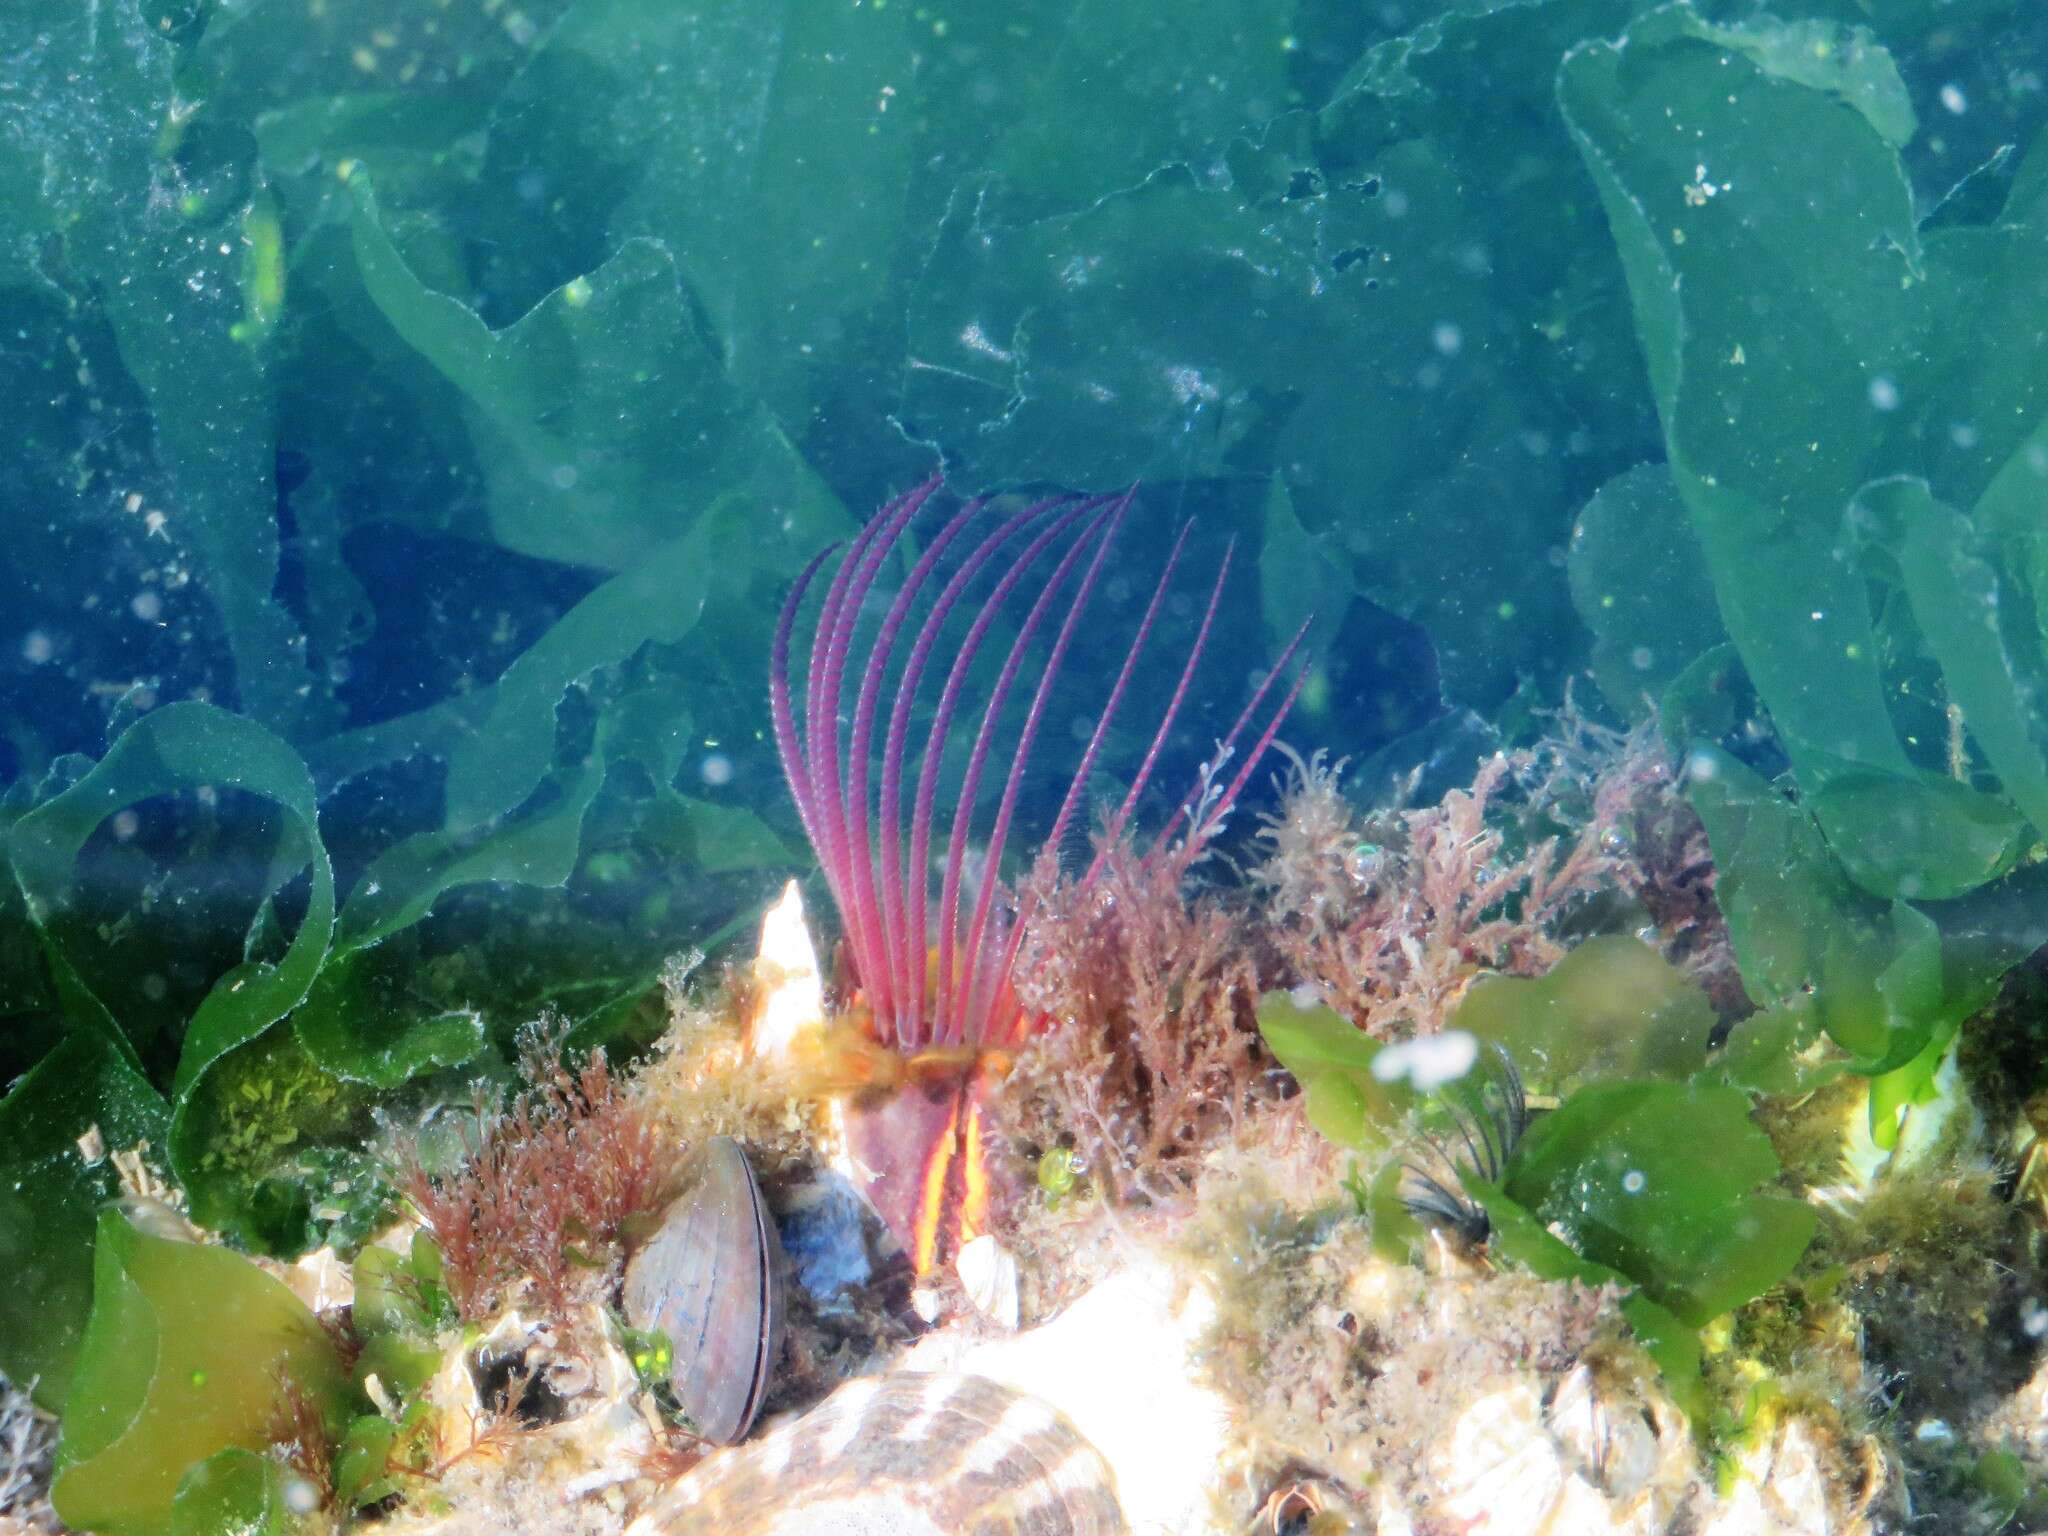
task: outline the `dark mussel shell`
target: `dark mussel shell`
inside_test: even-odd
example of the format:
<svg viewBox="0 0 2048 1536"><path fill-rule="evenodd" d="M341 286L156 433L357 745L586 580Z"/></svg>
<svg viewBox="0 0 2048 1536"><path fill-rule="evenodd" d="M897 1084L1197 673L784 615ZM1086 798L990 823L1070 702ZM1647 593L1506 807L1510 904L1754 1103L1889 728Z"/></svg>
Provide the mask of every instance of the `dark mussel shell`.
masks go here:
<svg viewBox="0 0 2048 1536"><path fill-rule="evenodd" d="M782 1340L784 1264L775 1228L743 1150L732 1138L718 1137L705 1144L694 1181L669 1207L659 1228L627 1265L622 1303L628 1320L635 1328L661 1330L672 1347L671 1384L678 1404L701 1435L718 1444L740 1441L758 1414Z"/></svg>

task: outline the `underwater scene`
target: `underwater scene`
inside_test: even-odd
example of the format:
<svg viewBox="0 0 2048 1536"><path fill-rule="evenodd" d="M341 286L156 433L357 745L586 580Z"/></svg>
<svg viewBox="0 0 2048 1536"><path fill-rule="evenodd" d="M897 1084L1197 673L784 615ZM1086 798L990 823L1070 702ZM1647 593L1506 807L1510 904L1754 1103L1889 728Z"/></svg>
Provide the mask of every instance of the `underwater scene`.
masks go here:
<svg viewBox="0 0 2048 1536"><path fill-rule="evenodd" d="M2022 0L11 0L0 24L0 1536L1304 1536L1992 1536L2048 1526L2048 11Z"/></svg>

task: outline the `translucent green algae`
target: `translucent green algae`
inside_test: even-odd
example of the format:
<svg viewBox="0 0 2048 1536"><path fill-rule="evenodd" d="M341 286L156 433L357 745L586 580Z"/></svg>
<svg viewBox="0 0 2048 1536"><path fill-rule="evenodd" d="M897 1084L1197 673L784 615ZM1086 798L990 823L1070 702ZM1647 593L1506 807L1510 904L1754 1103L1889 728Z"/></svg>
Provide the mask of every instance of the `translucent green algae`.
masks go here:
<svg viewBox="0 0 2048 1536"><path fill-rule="evenodd" d="M223 1248L148 1235L111 1208L100 1216L94 1262L93 1310L82 1343L60 1450L53 1502L67 1523L120 1536L160 1536L173 1531L173 1502L188 1469L227 1449L260 1450L269 1444L294 1389L331 1425L338 1425L348 1385L330 1340L303 1303L247 1259Z"/></svg>

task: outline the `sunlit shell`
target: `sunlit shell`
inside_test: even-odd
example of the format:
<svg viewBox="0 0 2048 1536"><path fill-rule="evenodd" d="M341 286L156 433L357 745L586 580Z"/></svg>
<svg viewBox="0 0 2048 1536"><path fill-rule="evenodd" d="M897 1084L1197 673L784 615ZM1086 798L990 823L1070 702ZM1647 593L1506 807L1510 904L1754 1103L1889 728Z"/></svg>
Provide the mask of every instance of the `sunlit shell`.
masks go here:
<svg viewBox="0 0 2048 1536"><path fill-rule="evenodd" d="M1873 1442L1856 1443L1807 1420L1794 1417L1780 1421L1771 1432L1734 1455L1732 1485L1701 1525L1701 1536L1870 1536L1870 1509L1886 1483L1886 1471Z"/></svg>
<svg viewBox="0 0 2048 1536"><path fill-rule="evenodd" d="M672 1346L671 1383L678 1403L701 1435L723 1445L739 1440L753 1423L781 1344L783 1262L774 1228L747 1160L736 1141L721 1136L706 1143L696 1179L670 1207L657 1233L629 1262L622 1303L633 1327L662 1331Z"/></svg>
<svg viewBox="0 0 2048 1536"><path fill-rule="evenodd" d="M750 1045L754 1054L771 1058L786 1055L791 1042L801 1031L821 1029L825 1021L823 987L815 948L807 930L799 885L792 879L779 900L765 913L755 970L755 1000L750 1022Z"/></svg>
<svg viewBox="0 0 2048 1536"><path fill-rule="evenodd" d="M1045 1403L977 1376L899 1373L850 1383L816 1408L747 1446L713 1456L661 1494L628 1531L628 1536L882 1536L1119 1536L1127 1531L1108 1466L1072 1425Z"/></svg>
<svg viewBox="0 0 2048 1536"><path fill-rule="evenodd" d="M984 1234L971 1239L963 1245L955 1263L956 1271L969 1300L979 1313L1005 1330L1016 1330L1020 1316L1019 1272L1016 1258L992 1234Z"/></svg>
<svg viewBox="0 0 2048 1536"><path fill-rule="evenodd" d="M1152 1536L1207 1536L1214 1528L1211 1493L1235 1437L1231 1405L1205 1377L1201 1342L1217 1316L1214 1290L1184 1275L1170 1258L1133 1242L1122 1254L1122 1266L1049 1320L1024 1332L976 1335L969 1330L941 1329L920 1339L906 1357L913 1368L983 1375L1050 1405L1075 1427L1113 1471L1120 1504L1133 1527Z"/></svg>

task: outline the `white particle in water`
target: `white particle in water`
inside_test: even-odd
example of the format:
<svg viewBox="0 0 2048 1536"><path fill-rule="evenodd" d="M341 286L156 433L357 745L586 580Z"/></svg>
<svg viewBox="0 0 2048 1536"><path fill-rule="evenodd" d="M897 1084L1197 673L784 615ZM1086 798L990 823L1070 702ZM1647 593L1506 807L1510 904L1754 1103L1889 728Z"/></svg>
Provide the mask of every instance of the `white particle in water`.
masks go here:
<svg viewBox="0 0 2048 1536"><path fill-rule="evenodd" d="M1966 95L1958 85L1950 81L1940 89L1939 98L1944 108L1952 114L1961 115L1969 109Z"/></svg>
<svg viewBox="0 0 2048 1536"><path fill-rule="evenodd" d="M1199 401L1204 404L1213 403L1220 399L1220 392L1205 380L1200 371L1188 365L1168 366L1165 372L1169 386L1180 404L1185 405Z"/></svg>
<svg viewBox="0 0 2048 1536"><path fill-rule="evenodd" d="M1420 1036L1380 1051L1372 1062L1373 1077L1382 1082L1408 1081L1419 1091L1428 1092L1463 1077L1477 1061L1479 1050L1478 1039L1467 1031L1449 1030L1433 1036Z"/></svg>
<svg viewBox="0 0 2048 1536"><path fill-rule="evenodd" d="M1632 1169L1625 1173L1621 1181L1621 1185L1624 1192L1632 1195L1641 1193L1647 1184L1646 1176L1642 1171Z"/></svg>
<svg viewBox="0 0 2048 1536"><path fill-rule="evenodd" d="M997 346L979 324L971 322L961 330L959 338L963 346L972 351L999 361L1009 362L1013 355Z"/></svg>
<svg viewBox="0 0 2048 1536"><path fill-rule="evenodd" d="M1900 395L1896 383L1888 376L1880 375L1872 379L1868 387L1869 400L1873 408L1881 412L1889 412L1897 408L1900 402Z"/></svg>
<svg viewBox="0 0 2048 1536"><path fill-rule="evenodd" d="M713 752L703 757L699 770L703 783L713 787L719 787L730 783L734 775L734 768L731 760L725 753Z"/></svg>

